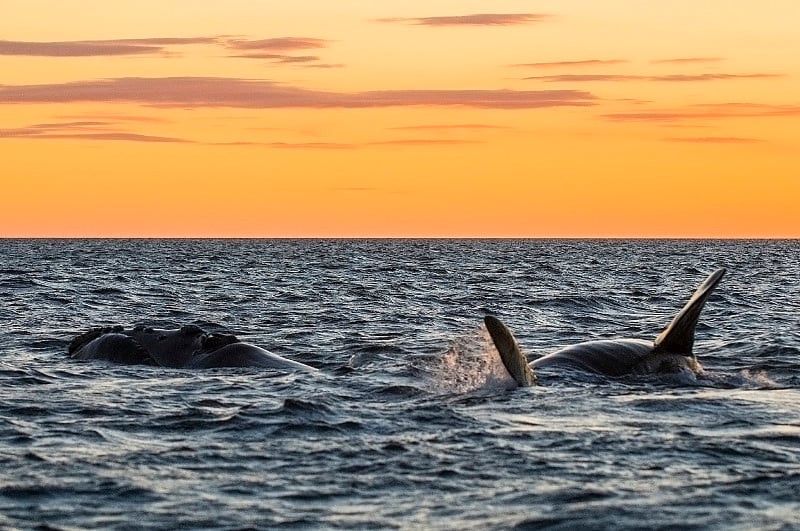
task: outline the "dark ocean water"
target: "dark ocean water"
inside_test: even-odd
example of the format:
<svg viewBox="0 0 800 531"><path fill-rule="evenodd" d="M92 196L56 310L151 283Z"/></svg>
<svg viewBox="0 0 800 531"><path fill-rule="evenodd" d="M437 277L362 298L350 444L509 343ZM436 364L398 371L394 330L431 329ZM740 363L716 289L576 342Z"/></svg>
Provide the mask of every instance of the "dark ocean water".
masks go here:
<svg viewBox="0 0 800 531"><path fill-rule="evenodd" d="M800 241L534 241L0 240L0 528L305 529L614 529L635 528L800 529ZM707 372L694 382L663 376L613 379L550 368L539 372L540 387L511 389L480 323L491 312L510 325L531 359L578 340L612 337L655 338L707 274L721 266L729 270L701 317L695 349ZM73 361L65 351L72 336L96 325L139 323L165 327L194 323L213 330L226 329L273 352L321 368L320 374L278 374L261 369L182 370Z"/></svg>

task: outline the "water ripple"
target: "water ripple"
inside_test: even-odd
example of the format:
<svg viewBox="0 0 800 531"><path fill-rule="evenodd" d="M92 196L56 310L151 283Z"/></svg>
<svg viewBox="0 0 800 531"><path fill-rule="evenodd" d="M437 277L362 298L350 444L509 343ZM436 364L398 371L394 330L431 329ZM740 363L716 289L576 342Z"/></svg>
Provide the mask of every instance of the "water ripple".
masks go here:
<svg viewBox="0 0 800 531"><path fill-rule="evenodd" d="M236 528L400 529L749 528L793 528L798 510L800 475L800 317L797 311L798 241L352 240L0 240L0 327L0 468L0 527L5 528ZM540 371L541 387L518 389L507 378L479 321L487 312L501 315L531 358L583 339L626 336L655 338L706 273L722 265L730 271L708 303L697 331L696 351L707 372L697 378L613 378L553 368ZM166 328L192 323L213 331L228 331L274 352L322 368L319 375L277 374L248 369L193 371L74 362L65 353L70 337L90 326L141 323Z"/></svg>

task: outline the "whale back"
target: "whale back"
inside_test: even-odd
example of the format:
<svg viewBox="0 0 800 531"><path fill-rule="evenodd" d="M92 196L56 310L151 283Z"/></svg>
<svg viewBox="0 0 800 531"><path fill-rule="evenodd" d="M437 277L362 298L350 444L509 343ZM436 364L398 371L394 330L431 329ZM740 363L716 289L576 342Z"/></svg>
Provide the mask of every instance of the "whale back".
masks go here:
<svg viewBox="0 0 800 531"><path fill-rule="evenodd" d="M692 352L696 324L707 300L724 275L726 269L718 269L708 276L654 342L640 339L614 339L589 341L568 346L528 363L515 338L505 325L493 316L487 316L484 321L507 370L520 386L533 385L536 381L533 369L551 366L566 366L614 377L633 373L637 374L675 372L686 370L696 373L702 372L702 368Z"/></svg>
<svg viewBox="0 0 800 531"><path fill-rule="evenodd" d="M537 359L530 364L535 368L554 366L565 366L614 377L622 376L633 372L654 352L653 343L649 341L634 339L611 339L588 341L568 346Z"/></svg>
<svg viewBox="0 0 800 531"><path fill-rule="evenodd" d="M68 346L68 353L73 359L86 360L103 360L117 363L154 365L171 368L200 369L227 367L249 367L268 368L290 371L317 372L316 368L280 356L257 346L241 342L235 335L224 333L208 333L196 325L186 325L176 329L159 329L142 326L126 329L120 326L94 328L75 337Z"/></svg>
<svg viewBox="0 0 800 531"><path fill-rule="evenodd" d="M155 363L146 348L130 337L113 329L109 332L103 333L83 343L74 342L70 346L69 354L73 359L86 360L103 360L115 363L153 365ZM91 337L91 332L83 335L84 338Z"/></svg>
<svg viewBox="0 0 800 531"><path fill-rule="evenodd" d="M198 353L186 363L185 368L200 369L231 367L254 367L276 369L288 371L295 371L316 372L317 369L299 362L282 357L255 345L242 342L233 342L215 350Z"/></svg>
<svg viewBox="0 0 800 531"><path fill-rule="evenodd" d="M690 299L655 340L654 347L656 352L661 353L665 352L693 357L693 345L696 325L705 303L726 272L726 269L722 268L715 271L699 286Z"/></svg>

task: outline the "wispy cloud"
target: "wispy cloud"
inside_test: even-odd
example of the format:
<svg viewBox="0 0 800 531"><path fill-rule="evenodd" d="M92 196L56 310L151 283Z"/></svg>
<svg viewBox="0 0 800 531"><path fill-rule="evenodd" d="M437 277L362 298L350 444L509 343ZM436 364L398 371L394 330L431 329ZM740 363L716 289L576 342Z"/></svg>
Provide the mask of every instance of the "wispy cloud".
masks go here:
<svg viewBox="0 0 800 531"><path fill-rule="evenodd" d="M100 140L170 143L193 143L188 140L179 138L141 134L117 130L112 123L99 121L74 121L68 122L34 124L23 128L0 129L0 138L57 139Z"/></svg>
<svg viewBox="0 0 800 531"><path fill-rule="evenodd" d="M403 23L415 25L436 26L505 26L529 24L543 21L552 18L552 15L546 14L520 13L483 13L481 14L476 14L453 16L415 17L410 18L400 17L377 19L381 22L398 23Z"/></svg>
<svg viewBox="0 0 800 531"><path fill-rule="evenodd" d="M429 125L423 125L401 126L390 128L394 130L440 130L444 131L455 130L506 130L511 128L503 126L484 124L431 124Z"/></svg>
<svg viewBox="0 0 800 531"><path fill-rule="evenodd" d="M355 144L323 142L306 142L302 143L238 141L226 142L202 142L181 138L137 133L123 130L116 123L104 121L72 121L64 122L33 124L25 127L8 129L0 129L0 139L8 139L19 138L44 140L51 139L62 139L108 141L123 141L169 143L181 143L200 144L214 146L255 146L288 149L347 149L359 147Z"/></svg>
<svg viewBox="0 0 800 531"><path fill-rule="evenodd" d="M256 59L267 60L274 64L291 65L301 66L307 68L317 68L321 69L338 68L346 66L340 63L325 63L321 62L321 57L308 55L300 56L264 53L248 53L250 54L231 55L232 58L251 59Z"/></svg>
<svg viewBox="0 0 800 531"><path fill-rule="evenodd" d="M107 121L91 120L78 120L80 121L59 122L35 124L22 129L28 129L33 132L38 131L47 131L72 129L89 130L106 130L111 123Z"/></svg>
<svg viewBox="0 0 800 531"><path fill-rule="evenodd" d="M128 56L173 55L172 47L197 44L210 45L227 50L233 58L264 59L283 64L298 64L311 67L326 68L343 66L321 63L319 57L314 55L291 56L290 52L304 50L325 48L330 44L328 40L309 37L283 37L263 39L251 39L217 36L203 37L175 38L170 37L129 39L66 41L42 42L0 40L0 55L14 56L67 57Z"/></svg>
<svg viewBox="0 0 800 531"><path fill-rule="evenodd" d="M7 129L0 129L0 139L53 140L119 141L132 142L196 144L210 146L236 146L270 148L285 150L346 150L376 147L417 147L477 144L483 142L476 140L446 138L442 139L418 138L395 139L357 143L349 142L307 142L246 140L232 141L201 141L175 137L140 133L125 130L117 123L106 121L95 121L84 120L34 124L23 127Z"/></svg>
<svg viewBox="0 0 800 531"><path fill-rule="evenodd" d="M783 74L758 73L744 74L706 73L704 74L684 74L662 75L628 75L606 74L569 74L542 76L534 76L523 78L527 80L540 80L546 82L565 82L569 83L582 82L617 82L640 81L663 82L698 82L747 79L765 79L785 77Z"/></svg>
<svg viewBox="0 0 800 531"><path fill-rule="evenodd" d="M282 54L266 53L259 52L257 53L252 53L228 56L233 58L256 59L269 60L278 63L282 63L286 64L291 63L305 63L319 61L321 57L308 55L302 56L295 56Z"/></svg>
<svg viewBox="0 0 800 531"><path fill-rule="evenodd" d="M234 50L254 50L272 52L324 48L328 45L329 41L323 39L304 37L282 37L278 38L273 38L256 40L236 39L228 39L225 44L227 48Z"/></svg>
<svg viewBox="0 0 800 531"><path fill-rule="evenodd" d="M711 136L707 137L672 137L662 139L669 142L689 143L712 144L740 144L759 143L764 141L762 140L753 138L737 137L714 137Z"/></svg>
<svg viewBox="0 0 800 531"><path fill-rule="evenodd" d="M719 113L728 116L795 116L800 115L800 105L782 105L741 102L727 102L729 103L706 104L697 104L690 107L696 109L700 112L709 113Z"/></svg>
<svg viewBox="0 0 800 531"><path fill-rule="evenodd" d="M777 105L750 103L735 103L707 104L701 104L693 105L680 109L643 112L628 112L605 114L604 118L614 121L625 122L674 122L687 120L740 118L745 117L789 117L800 116L800 105Z"/></svg>
<svg viewBox="0 0 800 531"><path fill-rule="evenodd" d="M401 139L371 142L367 145L376 146L432 146L457 145L478 144L483 142L476 140L452 139L425 139L420 138L416 139Z"/></svg>
<svg viewBox="0 0 800 531"><path fill-rule="evenodd" d="M130 77L110 79L34 85L0 85L0 104L27 103L67 103L71 102L130 103L160 107L204 108L210 107L259 108L363 108L405 106L459 106L479 108L514 109L593 105L595 98L589 91L561 90L522 91L505 89L495 90L429 90L393 90L354 92L333 92L308 89L266 81L235 78L192 77L142 78Z"/></svg>
<svg viewBox="0 0 800 531"><path fill-rule="evenodd" d="M309 63L302 65L307 68L328 69L342 68L346 66L345 64L341 63L319 63L315 62L313 63Z"/></svg>
<svg viewBox="0 0 800 531"><path fill-rule="evenodd" d="M284 142L272 142L267 144L259 143L255 143L252 145L264 145L275 148L288 149L330 149L334 150L351 149L358 147L358 144L344 143L322 142L302 142L298 143Z"/></svg>
<svg viewBox="0 0 800 531"><path fill-rule="evenodd" d="M71 115L58 115L54 118L66 120L85 120L89 119L96 120L101 120L105 122L134 122L157 123L164 123L168 121L163 118L154 116L127 115L119 114L93 114Z"/></svg>
<svg viewBox="0 0 800 531"><path fill-rule="evenodd" d="M54 134L40 135L40 138L63 139L100 140L109 141L127 141L165 143L195 143L189 140L173 137L169 137L121 132L108 132L106 133L63 134Z"/></svg>
<svg viewBox="0 0 800 531"><path fill-rule="evenodd" d="M196 37L192 38L155 38L133 39L99 40L67 41L41 42L0 40L0 55L15 56L71 57L108 56L145 55L166 54L168 46L196 44L216 44L220 42L220 37Z"/></svg>
<svg viewBox="0 0 800 531"><path fill-rule="evenodd" d="M482 143L480 141L472 140L450 139L424 139L416 138L414 139L402 139L379 141L375 141L363 143L345 143L323 142L286 142L254 143L251 145L260 145L277 148L286 149L351 149L363 147L384 146L415 146L413 147L428 146L459 145Z"/></svg>
<svg viewBox="0 0 800 531"><path fill-rule="evenodd" d="M257 40L235 39L226 40L224 46L233 53L229 57L235 58L268 60L280 64L292 64L316 68L330 68L340 67L344 65L323 63L318 55L293 55L289 53L304 50L327 48L330 41L323 39L307 37L281 37Z"/></svg>
<svg viewBox="0 0 800 531"><path fill-rule="evenodd" d="M375 187L333 187L328 189L328 191L335 192L371 192L382 191L382 189Z"/></svg>
<svg viewBox="0 0 800 531"><path fill-rule="evenodd" d="M700 64L715 63L719 62L724 61L724 58L716 57L697 57L693 58L677 58L665 59L653 60L649 62L652 64Z"/></svg>
<svg viewBox="0 0 800 531"><path fill-rule="evenodd" d="M518 67L542 69L570 67L583 67L606 66L624 64L629 61L616 59L612 60L590 59L588 60L562 61L550 62L521 63L509 65L512 67Z"/></svg>
<svg viewBox="0 0 800 531"><path fill-rule="evenodd" d="M159 135L146 134L125 130L122 124L110 121L88 120L69 121L34 124L18 128L0 129L0 139L49 140L56 139L100 141L116 141L195 144L211 146L244 146L292 150L345 150L363 148L392 146L403 147L420 147L477 144L483 142L472 139L444 138L412 138L381 140L360 143L327 141L311 142L241 140L227 141L203 141Z"/></svg>
<svg viewBox="0 0 800 531"><path fill-rule="evenodd" d="M535 108L565 106L584 106L593 105L595 97L591 93L573 90L553 91L521 91L505 89L497 90L470 90L466 89L450 90L423 90L395 90L373 91L340 95L354 106L396 106L419 105L442 106L461 106L481 108Z"/></svg>

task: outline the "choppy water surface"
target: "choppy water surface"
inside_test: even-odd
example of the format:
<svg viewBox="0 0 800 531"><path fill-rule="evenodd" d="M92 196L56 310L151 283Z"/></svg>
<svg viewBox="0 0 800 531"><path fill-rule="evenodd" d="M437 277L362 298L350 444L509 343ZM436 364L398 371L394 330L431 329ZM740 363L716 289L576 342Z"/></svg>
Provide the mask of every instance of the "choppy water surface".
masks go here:
<svg viewBox="0 0 800 531"><path fill-rule="evenodd" d="M76 241L0 241L0 528L280 528L401 529L666 528L790 528L800 526L800 241ZM511 327L531 358L579 340L620 336L654 338L707 274L720 266L729 270L701 317L695 348L708 373L695 382L653 377L614 380L567 371L541 371L539 388L511 389L480 324L485 313L495 313ZM138 323L167 327L190 323L231 330L245 340L321 369L320 375L277 374L255 369L180 370L72 361L65 354L70 337L95 325Z"/></svg>

